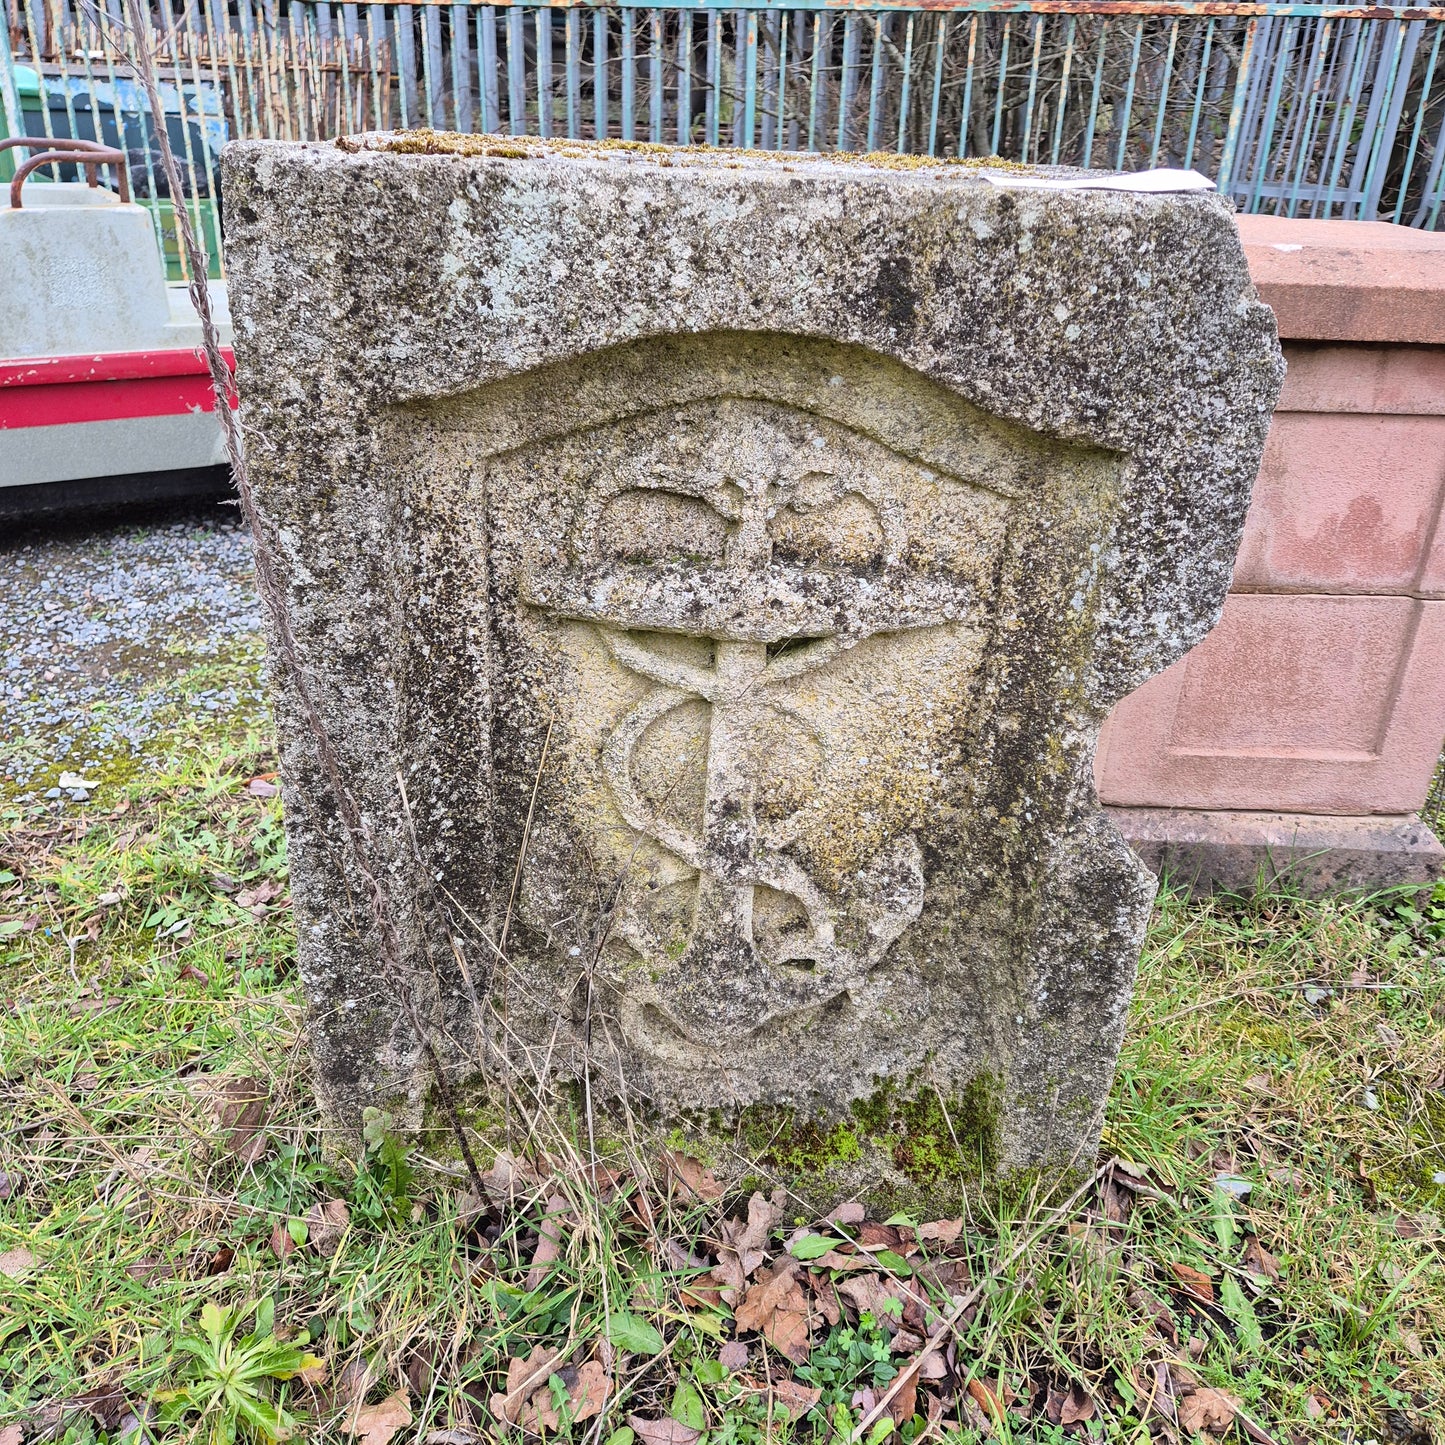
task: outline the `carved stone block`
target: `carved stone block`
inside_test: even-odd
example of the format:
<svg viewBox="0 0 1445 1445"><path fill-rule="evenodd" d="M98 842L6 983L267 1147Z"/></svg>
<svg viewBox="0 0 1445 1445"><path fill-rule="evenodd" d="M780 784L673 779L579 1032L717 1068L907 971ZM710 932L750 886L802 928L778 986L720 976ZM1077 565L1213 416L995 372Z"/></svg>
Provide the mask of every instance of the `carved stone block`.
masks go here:
<svg viewBox="0 0 1445 1445"><path fill-rule="evenodd" d="M238 144L226 152L232 306L254 485L279 543L308 678L375 839L404 944L400 976L385 968L291 675L277 677L295 901L321 1089L348 1128L368 1105L420 1122L433 1084L399 996L407 988L483 1127L495 1098L583 1082L599 1116L675 1127L725 1175L783 1173L812 1197L930 1198L974 1173L1087 1164L1111 1081L1154 884L1099 810L1091 778L1097 727L1115 700L1198 641L1218 615L1282 370L1270 315L1254 298L1228 211L1218 199L998 190L966 169L435 137L318 145Z"/></svg>

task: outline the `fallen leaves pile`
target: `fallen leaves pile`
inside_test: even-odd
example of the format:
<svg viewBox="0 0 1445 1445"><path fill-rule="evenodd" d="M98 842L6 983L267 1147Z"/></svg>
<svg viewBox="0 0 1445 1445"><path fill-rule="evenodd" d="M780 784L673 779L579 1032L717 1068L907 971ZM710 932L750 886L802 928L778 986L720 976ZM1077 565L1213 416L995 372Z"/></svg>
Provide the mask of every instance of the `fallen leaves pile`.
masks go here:
<svg viewBox="0 0 1445 1445"><path fill-rule="evenodd" d="M246 1418L272 1420L273 1434L257 1436L241 1424L212 1438L333 1438L373 1445L416 1439L434 1445L565 1438L597 1445L752 1445L786 1426L791 1438L910 1445L928 1436L1007 1440L1046 1425L1079 1440L1120 1423L1143 1426L1159 1445L1227 1435L1268 1445L1304 1445L1309 1433L1270 1434L1202 1363L1210 1337L1231 1340L1260 1327L1251 1299L1266 1305L1282 1269L1236 1209L1228 1175L1216 1179L1216 1245L1187 1260L1146 1256L1129 1221L1141 1210L1177 1207L1166 1182L1115 1158L1057 1214L1041 1206L1014 1224L1012 1254L987 1220L871 1218L857 1201L807 1220L782 1189L730 1198L702 1163L674 1151L626 1169L496 1154L477 1194L416 1193L403 1150L378 1132L367 1157L397 1194L389 1226L404 1233L434 1226L452 1231L449 1255L467 1298L465 1327L425 1309L389 1331L337 1333L306 1302L305 1284L338 1268L375 1227L339 1197L317 1198L302 1215L278 1220L248 1244L269 1256L296 1294L288 1320L287 1291L210 1316L222 1344L253 1361ZM0 1433L0 1445L59 1438L84 1417L113 1441L208 1410L204 1368L180 1389L138 1389L116 1374ZM1036 1321L1068 1320L1070 1297L1104 1282L1147 1336L1141 1363L1122 1369L1087 1338L1029 1351L989 1351L995 1317L1025 1303ZM268 1085L251 1075L208 1082L216 1156L233 1172L263 1167L275 1148ZM148 1283L212 1280L224 1292L238 1247L226 1245L175 1259L147 1255L127 1271ZM24 1248L0 1255L0 1276L23 1281L45 1264ZM1332 1404L1321 1389L1305 1405L1311 1422L1327 1423ZM121 1172L144 1184L147 1161L137 1153ZM245 1335L240 1320L254 1308L258 1325Z"/></svg>
<svg viewBox="0 0 1445 1445"><path fill-rule="evenodd" d="M590 1207L611 1213L625 1245L650 1251L660 1286L606 1301L594 1330L532 1342L510 1354L487 1382L466 1379L468 1359L484 1352L475 1342L456 1353L449 1423L419 1436L430 1445L469 1445L504 1434L545 1440L558 1435L625 1445L699 1445L732 1411L772 1429L789 1421L799 1438L913 1441L927 1432L969 1429L982 1438L1006 1438L1030 1421L1045 1422L1082 1439L1103 1415L1142 1419L1161 1443L1240 1431L1264 1445L1274 1442L1229 1392L1206 1385L1193 1364L1216 1309L1209 1274L1181 1262L1129 1300L1153 1324L1158 1357L1132 1381L1109 1380L1106 1372L1052 1369L983 1375L968 1344L987 1305L987 1244L960 1219L871 1221L856 1202L806 1224L791 1218L783 1190L731 1202L699 1162L670 1152L651 1181L605 1169L592 1170L582 1192L510 1155L500 1155L485 1176L486 1197L461 1196L471 1281L491 1298L540 1299L575 1277L568 1262L595 1226ZM343 1413L345 1430L366 1445L385 1445L445 1388L436 1342L412 1347L402 1386L374 1405L362 1404L373 1378L363 1372L316 1392L315 1409ZM1121 1164L1103 1174L1097 1200L1057 1234L1065 1251L1099 1262L1138 1200L1161 1197L1139 1172ZM1241 1268L1259 1270L1262 1285L1278 1275L1278 1265L1251 1234L1243 1245ZM330 1204L313 1211L308 1249L335 1247L324 1226ZM602 1417L601 1435L579 1428Z"/></svg>

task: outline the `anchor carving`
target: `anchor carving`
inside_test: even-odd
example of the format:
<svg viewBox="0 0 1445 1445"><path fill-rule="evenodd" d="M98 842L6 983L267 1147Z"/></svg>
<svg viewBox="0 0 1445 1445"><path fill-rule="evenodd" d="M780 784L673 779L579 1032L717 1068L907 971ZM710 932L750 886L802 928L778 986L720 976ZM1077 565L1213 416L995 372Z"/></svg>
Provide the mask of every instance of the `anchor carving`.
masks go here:
<svg viewBox="0 0 1445 1445"><path fill-rule="evenodd" d="M659 1034L722 1045L778 1016L810 1011L860 983L923 910L922 850L912 834L896 835L866 864L827 894L794 854L805 806L779 811L779 799L761 795L765 739L798 738L830 768L829 739L800 710L796 689L863 637L933 624L940 585L897 564L906 539L891 498L866 475L844 482L819 470L820 454L774 449L736 458L720 472L638 485L621 495L646 504L670 497L675 508L725 524L725 541L710 561L661 562L611 553L596 543L604 496L583 521L573 564L541 563L523 585L524 600L555 617L590 623L616 664L653 685L616 723L602 745L601 771L626 827L658 848L695 874L695 895L681 956L661 942L654 895L624 885L602 961L618 970L639 959L656 987L638 986L636 976L620 989L625 1023L660 1048ZM680 822L637 782L636 759L645 734L674 709L705 704L710 722L689 763L704 772L700 827ZM831 509L858 535L876 538L877 573L797 561L780 540L783 530ZM712 653L708 661L685 660L668 636L688 636ZM971 596L960 586L948 593L961 613ZM772 912L766 921L758 913L761 898ZM679 608L695 622L678 626Z"/></svg>
<svg viewBox="0 0 1445 1445"><path fill-rule="evenodd" d="M760 819L756 795L756 747L761 713L771 712L810 732L808 723L780 698L792 680L823 663L840 649L835 638L769 660L766 644L718 640L712 669L699 668L657 654L625 632L600 629L616 662L658 685L615 728L604 747L603 768L625 822L698 871L694 927L678 973L691 982L707 979L709 962L732 967L755 960L771 967L770 988L778 988L777 967L805 962L814 978L802 991L833 994L863 978L921 911L923 898L922 852L913 836L900 837L860 878L863 909L868 916L865 939L852 948L839 944L833 907L803 867L786 850L797 829L797 815L773 821ZM647 729L668 712L696 698L710 704L702 832L696 837L669 820L642 795L634 781L632 755ZM781 935L763 957L754 930L754 893L764 886L799 904L806 926ZM646 951L645 934L625 912L619 930L640 951Z"/></svg>

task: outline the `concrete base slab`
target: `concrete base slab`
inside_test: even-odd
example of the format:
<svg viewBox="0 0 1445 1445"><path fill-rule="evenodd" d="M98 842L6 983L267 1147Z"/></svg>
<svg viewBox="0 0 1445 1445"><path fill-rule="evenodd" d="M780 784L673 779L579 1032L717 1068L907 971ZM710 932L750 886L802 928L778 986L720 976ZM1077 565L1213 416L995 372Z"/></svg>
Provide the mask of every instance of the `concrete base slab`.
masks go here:
<svg viewBox="0 0 1445 1445"><path fill-rule="evenodd" d="M1427 825L1414 816L1341 816L1262 812L1108 807L1107 813L1149 869L1197 892L1253 890L1261 881L1266 886L1284 885L1312 895L1355 889L1371 890L1403 884L1428 883L1445 875L1445 849Z"/></svg>

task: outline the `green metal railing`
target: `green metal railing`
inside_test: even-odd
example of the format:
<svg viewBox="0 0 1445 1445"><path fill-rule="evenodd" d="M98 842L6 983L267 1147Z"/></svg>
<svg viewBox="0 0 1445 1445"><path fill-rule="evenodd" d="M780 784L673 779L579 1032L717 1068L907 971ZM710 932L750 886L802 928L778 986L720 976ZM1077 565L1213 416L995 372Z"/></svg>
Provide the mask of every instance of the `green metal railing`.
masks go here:
<svg viewBox="0 0 1445 1445"><path fill-rule="evenodd" d="M357 130L419 127L789 150L892 151L1124 169L1169 165L1203 170L1246 211L1389 221L1436 229L1445 205L1445 5L1422 7L1029 0L930 0L908 7L840 0L771 3L579 4L337 4L292 0L152 0L153 37L197 193L215 196L215 153L224 135L319 139ZM77 125L111 113L136 154L131 169L154 170L147 130L108 33L121 0L4 0L8 22L0 79L7 128L29 125L19 89L32 74L43 95L39 123Z"/></svg>

